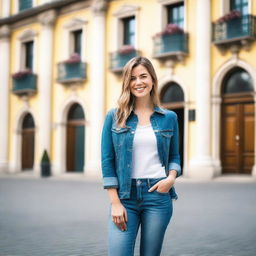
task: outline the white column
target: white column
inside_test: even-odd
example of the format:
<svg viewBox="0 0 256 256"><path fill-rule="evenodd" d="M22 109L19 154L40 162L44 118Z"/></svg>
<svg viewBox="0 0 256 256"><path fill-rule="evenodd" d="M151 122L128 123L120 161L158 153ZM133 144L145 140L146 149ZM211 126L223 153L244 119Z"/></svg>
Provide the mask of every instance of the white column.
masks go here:
<svg viewBox="0 0 256 256"><path fill-rule="evenodd" d="M92 6L93 16L94 16L92 26L92 42L93 40L92 48L91 71L92 69L91 80L92 96L91 100L92 104L89 123L90 123L90 133L93 140L90 147L91 151L90 153L91 157L87 160L85 174L94 176L100 175L100 155L101 133L104 115L104 107L105 75L104 70L105 57L104 59L105 51L105 21L106 1L100 0L95 0Z"/></svg>
<svg viewBox="0 0 256 256"><path fill-rule="evenodd" d="M190 168L188 176L195 178L206 179L211 179L214 175L214 166L211 155L211 114L210 95L211 89L210 70L211 64L210 66L211 29L210 0L197 0L197 18L196 22L197 26L196 33L197 31L196 50L196 127L197 131L196 138L196 144L194 145L196 152L195 158L190 161Z"/></svg>
<svg viewBox="0 0 256 256"><path fill-rule="evenodd" d="M0 115L0 171L7 171L8 167L8 126L9 120L8 122L9 110L9 78L10 72L9 68L10 54L10 43L9 38L10 34L10 30L8 26L4 25L5 26L0 27L0 80L0 110L1 108Z"/></svg>
<svg viewBox="0 0 256 256"><path fill-rule="evenodd" d="M11 1L9 0L2 0L2 13L0 13L0 16L2 16L2 18L5 18L10 16L10 5Z"/></svg>
<svg viewBox="0 0 256 256"><path fill-rule="evenodd" d="M56 16L55 11L51 10L46 12L39 15L38 18L42 26L42 30L40 36L40 45L39 43L40 51L39 62L38 79L38 83L40 102L40 109L39 140L39 144L40 160L44 150L46 149L49 155L51 154L50 150L51 142L51 121L52 83L52 72L53 66L52 62L53 58L53 26Z"/></svg>
<svg viewBox="0 0 256 256"><path fill-rule="evenodd" d="M55 149L55 160L56 161L52 162L52 174L56 176L66 172L66 132L67 124L63 122L62 123L61 120L59 122L55 124L55 134L56 132L55 146L54 151Z"/></svg>

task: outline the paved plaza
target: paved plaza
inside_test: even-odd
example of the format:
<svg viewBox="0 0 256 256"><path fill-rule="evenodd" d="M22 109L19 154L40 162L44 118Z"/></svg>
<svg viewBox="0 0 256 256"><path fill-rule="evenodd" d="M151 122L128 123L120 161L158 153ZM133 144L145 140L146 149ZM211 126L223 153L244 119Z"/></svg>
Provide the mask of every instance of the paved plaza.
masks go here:
<svg viewBox="0 0 256 256"><path fill-rule="evenodd" d="M107 220L109 209L107 194L102 188L101 183L84 179L70 180L58 178L35 178L10 176L1 176L0 181L0 256L95 256L106 255L107 241ZM174 215L167 231L163 248L162 256L252 256L256 256L256 184L253 180L243 181L218 180L220 181L204 182L177 181L176 188L180 198L174 203ZM138 245L134 255L138 256Z"/></svg>

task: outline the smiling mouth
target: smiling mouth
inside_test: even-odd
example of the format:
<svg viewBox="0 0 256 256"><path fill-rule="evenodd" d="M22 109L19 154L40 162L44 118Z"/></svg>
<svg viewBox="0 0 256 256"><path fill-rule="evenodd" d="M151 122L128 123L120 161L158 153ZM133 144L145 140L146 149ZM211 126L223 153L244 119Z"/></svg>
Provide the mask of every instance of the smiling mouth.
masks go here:
<svg viewBox="0 0 256 256"><path fill-rule="evenodd" d="M147 87L138 87L140 88L135 88L136 91L141 91L145 89Z"/></svg>

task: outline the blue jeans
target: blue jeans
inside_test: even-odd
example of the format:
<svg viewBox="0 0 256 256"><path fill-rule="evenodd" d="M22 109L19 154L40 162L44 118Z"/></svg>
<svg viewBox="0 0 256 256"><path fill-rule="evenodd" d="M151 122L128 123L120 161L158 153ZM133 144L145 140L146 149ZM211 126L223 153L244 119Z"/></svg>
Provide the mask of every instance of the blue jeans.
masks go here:
<svg viewBox="0 0 256 256"><path fill-rule="evenodd" d="M139 226L141 226L140 255L143 256L159 256L161 252L164 235L171 218L173 209L172 204L172 200L169 193L161 193L156 191L148 192L148 189L163 178L157 179L132 179L131 199L121 199L122 204L126 208L128 217L127 227L127 231L121 231L112 220L112 216L109 217L109 243L108 256L133 256L136 237L138 232Z"/></svg>

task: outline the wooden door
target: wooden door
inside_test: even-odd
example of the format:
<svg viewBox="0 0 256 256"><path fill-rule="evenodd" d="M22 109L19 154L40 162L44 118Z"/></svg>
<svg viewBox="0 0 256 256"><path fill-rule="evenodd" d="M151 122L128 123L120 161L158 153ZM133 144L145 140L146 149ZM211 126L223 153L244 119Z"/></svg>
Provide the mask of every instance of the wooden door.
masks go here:
<svg viewBox="0 0 256 256"><path fill-rule="evenodd" d="M222 126L221 147L221 151L222 165L223 173L233 173L250 174L254 163L254 103L233 103L229 104L224 104L222 108Z"/></svg>
<svg viewBox="0 0 256 256"><path fill-rule="evenodd" d="M84 162L84 145L85 145L84 141L85 131L84 122L82 121L71 121L68 123L67 130L67 157L66 155L67 161L67 171L83 172Z"/></svg>
<svg viewBox="0 0 256 256"><path fill-rule="evenodd" d="M22 130L22 170L29 169L33 169L34 159L34 137L35 131L34 133L34 128L28 128Z"/></svg>

